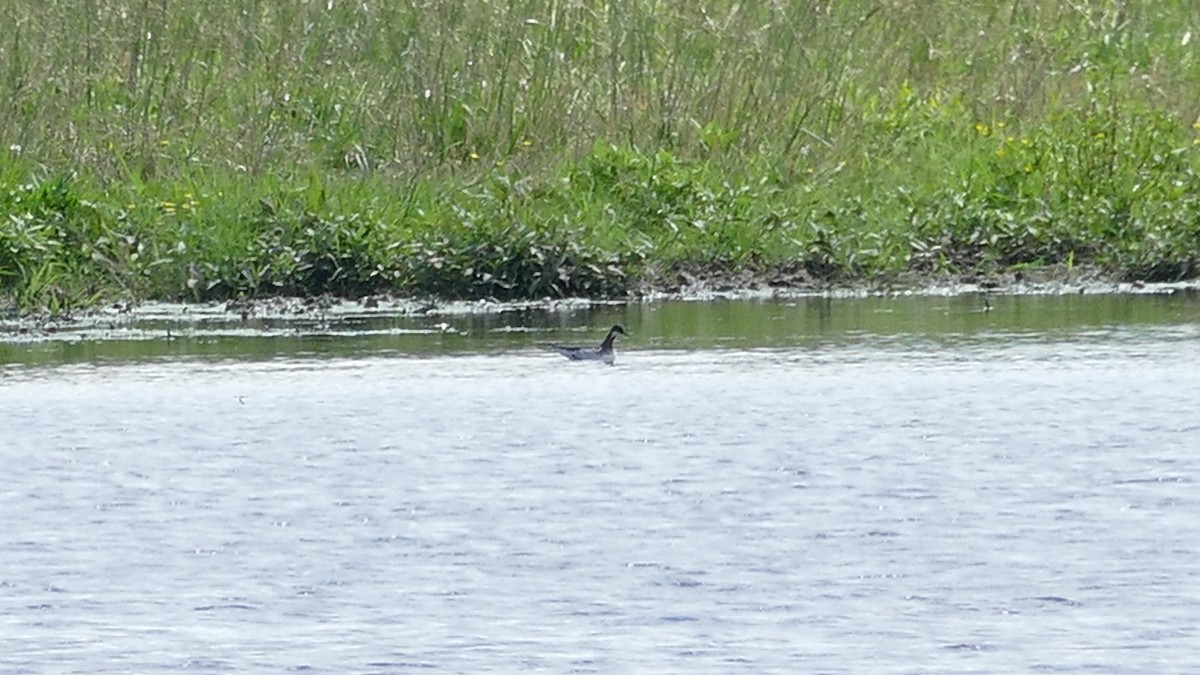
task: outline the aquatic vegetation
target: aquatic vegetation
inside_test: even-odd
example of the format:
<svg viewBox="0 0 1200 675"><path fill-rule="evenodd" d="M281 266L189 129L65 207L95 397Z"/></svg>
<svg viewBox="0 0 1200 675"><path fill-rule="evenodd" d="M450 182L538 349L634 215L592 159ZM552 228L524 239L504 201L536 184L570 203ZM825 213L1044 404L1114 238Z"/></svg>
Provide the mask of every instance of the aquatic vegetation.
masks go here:
<svg viewBox="0 0 1200 675"><path fill-rule="evenodd" d="M0 46L0 293L0 306L61 311L119 298L216 299L271 295L394 293L454 297L618 296L707 276L811 284L882 281L911 274L983 275L1032 267L1091 267L1130 279L1172 280L1200 273L1200 112L1192 103L1200 72L1193 14L1184 3L1020 3L1001 8L979 3L782 3L694 5L635 0L598 7L582 2L307 3L261 6L226 0L201 6L17 1L2 11L15 27Z"/></svg>

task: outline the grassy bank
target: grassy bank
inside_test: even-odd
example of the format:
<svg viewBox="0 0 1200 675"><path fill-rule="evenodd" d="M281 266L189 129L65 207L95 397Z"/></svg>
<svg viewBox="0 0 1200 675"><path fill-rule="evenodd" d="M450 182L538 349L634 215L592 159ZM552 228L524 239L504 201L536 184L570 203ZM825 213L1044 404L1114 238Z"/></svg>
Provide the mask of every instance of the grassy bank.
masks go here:
<svg viewBox="0 0 1200 675"><path fill-rule="evenodd" d="M1200 7L1188 2L858 2L698 3L649 0L367 3L218 0L209 3L13 1L0 10L0 21L15 28L0 43L0 293L10 307L62 311L112 299L212 299L279 294L430 294L451 297L609 296L677 282L681 274L730 274L805 283L867 282L916 273L982 274L1038 266L1095 266L1125 278L1168 281L1200 273Z"/></svg>

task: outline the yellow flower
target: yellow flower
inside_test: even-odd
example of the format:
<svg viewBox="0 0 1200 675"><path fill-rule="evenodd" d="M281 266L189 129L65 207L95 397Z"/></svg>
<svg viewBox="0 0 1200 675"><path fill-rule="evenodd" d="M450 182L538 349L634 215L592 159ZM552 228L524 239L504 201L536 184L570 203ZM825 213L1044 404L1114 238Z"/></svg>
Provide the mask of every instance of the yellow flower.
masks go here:
<svg viewBox="0 0 1200 675"><path fill-rule="evenodd" d="M980 122L975 124L975 131L980 135L986 136L990 134L990 127L986 124Z"/></svg>
<svg viewBox="0 0 1200 675"><path fill-rule="evenodd" d="M479 159L479 155L475 152L471 152L468 157L473 160L477 160Z"/></svg>

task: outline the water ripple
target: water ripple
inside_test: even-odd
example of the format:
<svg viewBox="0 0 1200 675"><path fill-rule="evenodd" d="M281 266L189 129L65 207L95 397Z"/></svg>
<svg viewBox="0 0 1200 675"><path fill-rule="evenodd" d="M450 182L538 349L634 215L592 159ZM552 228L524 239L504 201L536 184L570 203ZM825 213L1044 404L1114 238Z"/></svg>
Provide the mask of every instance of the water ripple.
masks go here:
<svg viewBox="0 0 1200 675"><path fill-rule="evenodd" d="M1200 526L1194 415L1200 404L1198 347L1149 333L1137 341L1114 330L1080 340L974 344L923 351L883 344L771 350L627 351L617 368L572 367L531 351L505 357L353 358L243 362L162 362L47 369L4 380L0 552L1 671L10 672L159 671L450 672L970 672L1200 670L1195 626L1200 624Z"/></svg>

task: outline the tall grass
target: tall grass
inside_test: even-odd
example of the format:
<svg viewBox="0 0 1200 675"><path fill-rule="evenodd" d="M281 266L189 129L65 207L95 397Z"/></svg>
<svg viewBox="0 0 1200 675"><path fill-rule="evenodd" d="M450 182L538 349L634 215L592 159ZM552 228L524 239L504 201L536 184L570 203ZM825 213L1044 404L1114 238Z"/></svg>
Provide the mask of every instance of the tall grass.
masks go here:
<svg viewBox="0 0 1200 675"><path fill-rule="evenodd" d="M201 299L249 294L405 292L497 297L622 294L643 284L668 283L679 271L786 271L826 280L873 278L908 271L984 272L1029 265L1099 264L1126 276L1175 279L1200 270L1200 189L1196 178L1200 112L1200 5L1191 2L914 0L731 2L520 0L379 2L227 0L184 4L157 0L11 0L0 14L0 147L0 291L22 307L70 308L115 296Z"/></svg>

